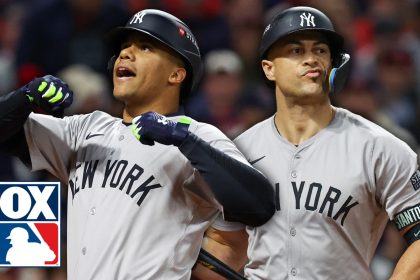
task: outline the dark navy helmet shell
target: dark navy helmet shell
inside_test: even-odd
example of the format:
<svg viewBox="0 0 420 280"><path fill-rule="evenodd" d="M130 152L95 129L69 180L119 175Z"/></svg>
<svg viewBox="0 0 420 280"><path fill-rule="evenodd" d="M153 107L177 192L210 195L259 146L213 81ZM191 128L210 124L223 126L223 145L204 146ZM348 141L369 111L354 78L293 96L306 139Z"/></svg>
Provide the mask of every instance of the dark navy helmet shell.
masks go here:
<svg viewBox="0 0 420 280"><path fill-rule="evenodd" d="M164 44L180 55L186 65L187 75L181 94L181 100L184 100L197 85L202 75L202 63L200 51L196 40L190 29L186 24L176 17L166 12L154 9L147 9L138 12L128 20L125 26L115 28L107 34L107 40L113 52L116 54L120 51L121 44L128 34L132 32L140 32L148 35Z"/></svg>
<svg viewBox="0 0 420 280"><path fill-rule="evenodd" d="M267 25L263 34L260 50L260 58L265 59L268 51L273 44L281 38L287 35L306 30L312 30L319 31L325 34L330 43L330 47L334 55L342 51L344 38L336 32L330 19L322 12L314 8L301 6L290 8L285 10L273 18L273 20Z"/></svg>

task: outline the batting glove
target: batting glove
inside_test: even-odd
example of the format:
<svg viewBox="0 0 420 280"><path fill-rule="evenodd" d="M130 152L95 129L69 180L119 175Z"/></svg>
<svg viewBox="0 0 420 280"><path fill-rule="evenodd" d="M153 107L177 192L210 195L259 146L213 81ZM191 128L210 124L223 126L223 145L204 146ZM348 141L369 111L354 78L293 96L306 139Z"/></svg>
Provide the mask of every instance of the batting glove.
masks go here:
<svg viewBox="0 0 420 280"><path fill-rule="evenodd" d="M133 119L132 124L132 131L136 138L142 143L148 145L154 145L155 141L162 144L180 146L188 134L188 128L191 122L191 120L187 118L182 118L176 123L161 115L157 113L153 112L147 112Z"/></svg>
<svg viewBox="0 0 420 280"><path fill-rule="evenodd" d="M27 95L29 100L33 105L36 109L40 109L41 112L51 113L54 115L59 115L63 112L65 108L69 107L72 103L73 99L73 92L65 82L51 75L48 75L41 78L36 78L29 83L20 89Z"/></svg>

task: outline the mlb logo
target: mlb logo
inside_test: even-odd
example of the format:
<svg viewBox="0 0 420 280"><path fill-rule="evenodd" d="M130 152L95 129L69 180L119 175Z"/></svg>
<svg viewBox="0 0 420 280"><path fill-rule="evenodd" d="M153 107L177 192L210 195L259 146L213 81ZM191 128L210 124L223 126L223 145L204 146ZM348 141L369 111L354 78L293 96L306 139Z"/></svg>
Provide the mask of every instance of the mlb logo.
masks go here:
<svg viewBox="0 0 420 280"><path fill-rule="evenodd" d="M43 267L58 267L61 265L60 260L60 222L61 215L60 210L60 182L0 182L0 267L14 267L18 266Z"/></svg>

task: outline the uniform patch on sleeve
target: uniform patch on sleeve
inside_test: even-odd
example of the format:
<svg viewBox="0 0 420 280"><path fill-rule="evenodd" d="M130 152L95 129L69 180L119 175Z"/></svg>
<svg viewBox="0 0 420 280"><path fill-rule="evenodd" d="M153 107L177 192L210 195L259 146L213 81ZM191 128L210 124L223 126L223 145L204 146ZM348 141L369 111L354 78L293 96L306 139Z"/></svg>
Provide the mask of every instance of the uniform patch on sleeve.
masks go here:
<svg viewBox="0 0 420 280"><path fill-rule="evenodd" d="M414 189L417 190L420 188L420 172L418 169L412 176L410 179L411 182Z"/></svg>
<svg viewBox="0 0 420 280"><path fill-rule="evenodd" d="M393 220L398 230L401 230L409 226L417 223L420 222L420 204L419 204L412 207L407 208L395 215L394 220Z"/></svg>

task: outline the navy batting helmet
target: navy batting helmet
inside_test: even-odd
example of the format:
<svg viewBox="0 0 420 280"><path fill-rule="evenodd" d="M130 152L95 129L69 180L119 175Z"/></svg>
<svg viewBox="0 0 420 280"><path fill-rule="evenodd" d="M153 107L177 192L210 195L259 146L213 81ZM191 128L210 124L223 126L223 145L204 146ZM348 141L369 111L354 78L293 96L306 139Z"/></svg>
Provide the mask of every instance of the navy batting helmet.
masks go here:
<svg viewBox="0 0 420 280"><path fill-rule="evenodd" d="M202 75L202 62L199 48L195 38L188 26L178 18L166 12L154 9L147 9L138 12L128 20L125 26L115 28L107 34L107 40L113 52L116 54L120 51L120 47L127 34L134 31L146 34L159 41L173 50L180 56L186 65L187 75L186 80L181 91L181 103L197 85ZM110 60L109 67L113 66L116 57L115 56Z"/></svg>
<svg viewBox="0 0 420 280"><path fill-rule="evenodd" d="M273 44L281 38L290 34L306 30L312 30L320 32L324 34L328 41L332 56L332 60L333 68L330 74L330 91L335 92L341 89L343 86L349 70L349 62L350 56L343 52L343 47L344 41L343 37L336 32L330 19L323 13L315 8L303 6L298 6L287 9L276 15L266 27L263 34L260 49L260 59L266 59L269 51ZM274 82L266 80L269 84L273 85Z"/></svg>

